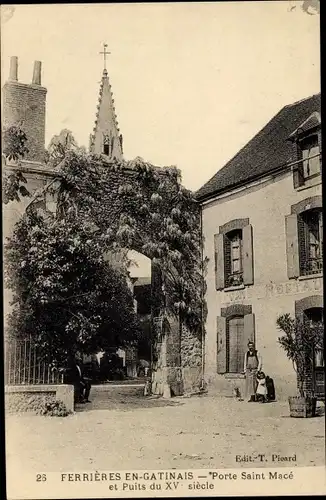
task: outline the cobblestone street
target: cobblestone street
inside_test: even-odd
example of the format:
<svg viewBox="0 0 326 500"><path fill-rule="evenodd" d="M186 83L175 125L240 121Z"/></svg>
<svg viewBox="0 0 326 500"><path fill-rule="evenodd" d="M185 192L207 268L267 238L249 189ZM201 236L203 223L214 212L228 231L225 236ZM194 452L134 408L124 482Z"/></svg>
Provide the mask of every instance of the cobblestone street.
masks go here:
<svg viewBox="0 0 326 500"><path fill-rule="evenodd" d="M8 416L6 422L7 442L11 444L7 449L7 470L44 471L77 471L126 469L219 468L275 466L315 466L324 464L324 406L319 407L319 416L311 419L290 419L288 404L284 402L265 404L241 402L231 398L215 397L211 395L196 396L189 398L175 398L168 400L142 397L143 386L93 386L91 395L92 403L81 407L71 416L64 418L35 416L26 414ZM264 454L267 462L257 462L238 461L237 456L244 458L256 454ZM272 461L272 454L282 457L295 457L297 461Z"/></svg>

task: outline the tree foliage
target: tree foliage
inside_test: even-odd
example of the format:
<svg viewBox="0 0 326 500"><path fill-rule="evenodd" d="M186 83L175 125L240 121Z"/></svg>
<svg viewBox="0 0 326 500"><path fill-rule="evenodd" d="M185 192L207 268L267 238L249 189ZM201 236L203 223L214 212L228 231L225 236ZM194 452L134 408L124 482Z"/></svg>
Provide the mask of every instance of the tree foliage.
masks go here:
<svg viewBox="0 0 326 500"><path fill-rule="evenodd" d="M128 341L136 340L140 330L133 308L133 297L121 270L114 267L103 255L101 239L94 240L92 227L86 222L81 225L71 213L64 219L59 220L53 215L39 213L33 209L17 223L13 237L9 240L5 250L6 272L5 277L7 286L13 291L12 310L9 316L9 335L32 337L37 344L45 349L50 348L53 358L59 358L72 349L87 353L99 348L105 349L110 345L122 346Z"/></svg>
<svg viewBox="0 0 326 500"><path fill-rule="evenodd" d="M3 132L3 153L8 160L17 160L25 156L29 151L26 145L27 139L26 134L20 126L16 125L12 125L12 126L5 128Z"/></svg>
<svg viewBox="0 0 326 500"><path fill-rule="evenodd" d="M292 362L298 378L298 387L300 395L304 397L304 384L307 367L313 363L313 357L316 349L323 350L324 329L322 323L318 323L312 326L305 321L300 319L291 317L288 313L278 317L276 322L278 329L282 331L283 335L278 338L279 343L285 351L286 355Z"/></svg>
<svg viewBox="0 0 326 500"><path fill-rule="evenodd" d="M62 176L61 188L58 194L58 211L63 214L72 209L76 217L88 220L95 225L106 240L107 247L116 251L123 248L135 250L149 257L162 276L162 288L159 302L164 302L165 295L166 310L180 319L192 329L198 329L201 325L203 311L205 307L203 300L204 290L202 275L200 220L199 207L190 191L182 186L180 173L176 167L155 167L140 158L127 162L116 161L106 162L101 156L78 154L71 152L66 158L60 172Z"/></svg>
<svg viewBox="0 0 326 500"><path fill-rule="evenodd" d="M24 131L17 124L4 129L3 134L3 155L6 160L17 162L27 154L29 150L26 145L27 137ZM6 170L5 165L3 165L2 191L3 203L7 204L11 201L20 201L20 197L25 197L31 195L24 184L28 182L19 168L11 169Z"/></svg>

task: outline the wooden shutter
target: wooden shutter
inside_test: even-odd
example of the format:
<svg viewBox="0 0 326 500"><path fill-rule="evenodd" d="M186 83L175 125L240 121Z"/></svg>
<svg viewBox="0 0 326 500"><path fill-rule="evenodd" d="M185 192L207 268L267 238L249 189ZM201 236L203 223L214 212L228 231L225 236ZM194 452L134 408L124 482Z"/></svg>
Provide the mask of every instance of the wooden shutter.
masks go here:
<svg viewBox="0 0 326 500"><path fill-rule="evenodd" d="M245 285L250 285L254 283L254 278L253 255L253 234L252 225L249 224L243 228L242 232L243 248L242 256L243 260L242 265L243 263L243 281Z"/></svg>
<svg viewBox="0 0 326 500"><path fill-rule="evenodd" d="M244 316L244 340L246 347L247 347L248 340L249 341L255 342L255 315L253 314L248 314Z"/></svg>
<svg viewBox="0 0 326 500"><path fill-rule="evenodd" d="M226 373L226 318L217 316L217 373Z"/></svg>
<svg viewBox="0 0 326 500"><path fill-rule="evenodd" d="M224 288L225 284L224 260L224 234L215 234L214 237L215 262L215 280L216 290L220 290Z"/></svg>
<svg viewBox="0 0 326 500"><path fill-rule="evenodd" d="M296 214L292 214L285 217L286 244L287 264L287 271L289 279L298 277L300 275L299 260L299 251L298 228L298 218Z"/></svg>

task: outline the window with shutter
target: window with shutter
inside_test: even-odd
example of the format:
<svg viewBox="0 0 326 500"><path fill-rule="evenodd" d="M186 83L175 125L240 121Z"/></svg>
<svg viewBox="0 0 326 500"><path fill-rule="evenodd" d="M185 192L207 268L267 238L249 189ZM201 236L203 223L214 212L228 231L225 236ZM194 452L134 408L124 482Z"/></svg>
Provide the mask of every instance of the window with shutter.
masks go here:
<svg viewBox="0 0 326 500"><path fill-rule="evenodd" d="M320 148L318 142L318 135L314 135L300 141L299 145L301 150L302 160L302 167L301 165L303 179L305 180L317 175L320 173L320 156L319 158Z"/></svg>
<svg viewBox="0 0 326 500"><path fill-rule="evenodd" d="M242 234L242 230L235 230L230 232L225 235L224 246L225 272L225 286L227 287L241 285L243 282L243 260L242 249L243 245Z"/></svg>
<svg viewBox="0 0 326 500"><path fill-rule="evenodd" d="M320 138L319 133L316 133L297 140L297 159L299 163L294 166L293 175L293 179L294 187L297 188L304 185L306 181L320 175L321 171L320 144Z"/></svg>
<svg viewBox="0 0 326 500"><path fill-rule="evenodd" d="M303 212L298 217L298 228L299 248L300 270L300 275L308 275L321 273L323 269L322 248L322 210L317 208Z"/></svg>
<svg viewBox="0 0 326 500"><path fill-rule="evenodd" d="M249 218L235 219L228 222L219 228L219 234L214 235L215 253L216 290L220 290L224 288L237 286L245 284L248 285L253 284L253 250L252 227L249 223Z"/></svg>
<svg viewBox="0 0 326 500"><path fill-rule="evenodd" d="M307 380L306 384L312 383L312 388L314 392L317 397L324 396L325 394L325 372L324 370L325 366L324 351L322 345L313 345L312 360L313 358L312 366L306 366L306 377L310 372L312 375L312 381ZM312 330L317 328L317 332L321 327L322 331L324 327L323 314L323 307L312 307L303 311L303 314L307 327Z"/></svg>

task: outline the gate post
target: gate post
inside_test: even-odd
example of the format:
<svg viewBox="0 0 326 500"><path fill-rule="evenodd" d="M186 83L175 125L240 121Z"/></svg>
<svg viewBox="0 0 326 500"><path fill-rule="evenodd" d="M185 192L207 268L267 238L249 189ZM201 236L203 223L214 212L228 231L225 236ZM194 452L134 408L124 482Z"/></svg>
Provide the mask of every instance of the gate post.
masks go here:
<svg viewBox="0 0 326 500"><path fill-rule="evenodd" d="M180 338L180 328L179 321L171 317L164 317L161 321L161 325L160 332L158 332L157 352L157 359L156 368L153 372L152 377L152 390L153 394L163 395L165 386L168 386L172 396L178 396L183 394L183 383L181 363Z"/></svg>

